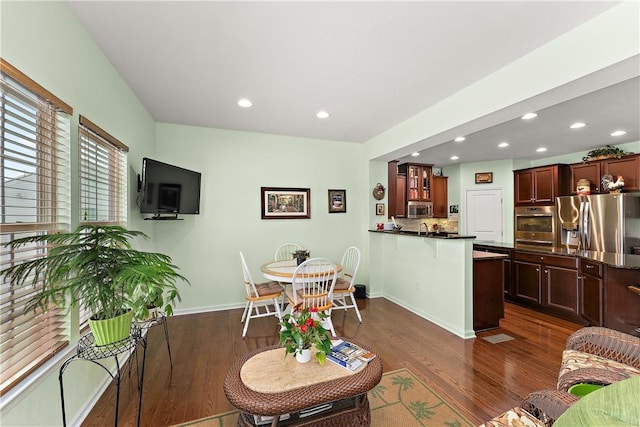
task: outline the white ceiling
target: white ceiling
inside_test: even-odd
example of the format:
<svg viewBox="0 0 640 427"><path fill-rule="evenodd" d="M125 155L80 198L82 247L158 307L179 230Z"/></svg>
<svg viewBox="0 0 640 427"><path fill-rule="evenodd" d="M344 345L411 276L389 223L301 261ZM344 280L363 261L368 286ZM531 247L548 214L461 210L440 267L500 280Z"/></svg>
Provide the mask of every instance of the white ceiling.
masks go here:
<svg viewBox="0 0 640 427"><path fill-rule="evenodd" d="M70 1L70 6L103 51L156 121L198 126L362 143L490 74L611 7L617 2L535 1L514 2L410 1L338 1L334 2L288 1ZM442 165L451 164L451 152L465 150L458 163L501 158L530 158L533 145L555 145L554 155L607 144L639 140L640 94L638 78L538 112L540 116L527 124L518 119L469 135L463 149L451 142L423 151L419 161ZM568 120L584 120L590 124L579 133L567 133ZM608 135L616 127L623 127L629 134L611 141ZM242 96L253 100L254 106L246 110L235 104ZM494 146L505 138L513 145L498 154ZM329 111L330 118L322 120L314 115L321 110Z"/></svg>

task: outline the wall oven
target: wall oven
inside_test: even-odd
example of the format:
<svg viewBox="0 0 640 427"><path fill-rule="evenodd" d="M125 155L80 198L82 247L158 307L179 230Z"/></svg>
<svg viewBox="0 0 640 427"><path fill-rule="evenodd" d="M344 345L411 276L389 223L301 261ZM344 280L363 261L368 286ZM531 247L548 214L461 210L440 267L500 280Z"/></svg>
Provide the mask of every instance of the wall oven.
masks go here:
<svg viewBox="0 0 640 427"><path fill-rule="evenodd" d="M433 203L431 202L409 201L407 204L407 218L429 218L433 217Z"/></svg>
<svg viewBox="0 0 640 427"><path fill-rule="evenodd" d="M515 207L515 223L514 225L515 239L516 244L523 244L550 247L554 246L555 240L555 206L530 206L528 207Z"/></svg>

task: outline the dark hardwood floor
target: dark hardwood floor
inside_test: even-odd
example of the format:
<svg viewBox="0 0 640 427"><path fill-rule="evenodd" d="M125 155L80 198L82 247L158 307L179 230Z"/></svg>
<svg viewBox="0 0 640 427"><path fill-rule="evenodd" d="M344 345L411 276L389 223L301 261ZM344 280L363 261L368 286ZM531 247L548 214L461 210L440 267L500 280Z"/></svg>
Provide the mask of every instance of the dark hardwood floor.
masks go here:
<svg viewBox="0 0 640 427"><path fill-rule="evenodd" d="M507 303L506 312L500 328L478 334L478 338L464 340L383 298L358 300L364 322L359 324L353 311L335 311L332 316L338 335L355 338L368 345L382 358L385 372L407 367L454 405L473 423L478 424L516 405L531 391L555 387L562 352L568 335L582 326ZM166 426L204 417L234 409L225 397L222 384L231 361L247 351L277 343L278 329L276 321L270 318L252 319L246 339L241 339L241 309L173 317L169 319L169 330L174 366L171 371L162 328L153 328L149 334L143 397L141 426ZM136 422L138 400L134 370L128 379L125 365L121 392L119 426L133 426ZM115 387L111 384L84 422L83 426L113 425ZM508 334L514 340L493 344L481 338L500 333Z"/></svg>

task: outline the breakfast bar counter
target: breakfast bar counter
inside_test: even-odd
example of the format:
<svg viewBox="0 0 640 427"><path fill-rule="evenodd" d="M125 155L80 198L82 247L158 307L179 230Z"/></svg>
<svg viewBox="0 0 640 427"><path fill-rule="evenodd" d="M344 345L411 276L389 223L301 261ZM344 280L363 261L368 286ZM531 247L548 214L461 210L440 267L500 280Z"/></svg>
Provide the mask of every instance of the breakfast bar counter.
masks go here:
<svg viewBox="0 0 640 427"><path fill-rule="evenodd" d="M374 295L379 294L456 335L466 339L475 337L473 323L473 237L449 238L417 235L417 232L383 232L373 231L368 233L370 241L370 290Z"/></svg>

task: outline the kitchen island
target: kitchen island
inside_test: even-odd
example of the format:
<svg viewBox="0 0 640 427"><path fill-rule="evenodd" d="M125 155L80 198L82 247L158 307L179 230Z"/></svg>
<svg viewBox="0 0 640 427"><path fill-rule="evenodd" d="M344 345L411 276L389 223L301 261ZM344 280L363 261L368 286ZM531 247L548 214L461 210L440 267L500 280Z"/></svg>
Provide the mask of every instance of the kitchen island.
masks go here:
<svg viewBox="0 0 640 427"><path fill-rule="evenodd" d="M473 246L474 236L431 236L422 234L418 236L417 232L387 232L370 230L370 286L388 299L424 318L465 339L475 337L473 326Z"/></svg>
<svg viewBox="0 0 640 427"><path fill-rule="evenodd" d="M510 257L505 262L506 268L504 293L507 300L565 319L586 325L606 327L630 334L640 336L640 255L585 251L563 247L557 248L534 248L530 246L499 242L475 241L473 246L476 250L505 253Z"/></svg>

